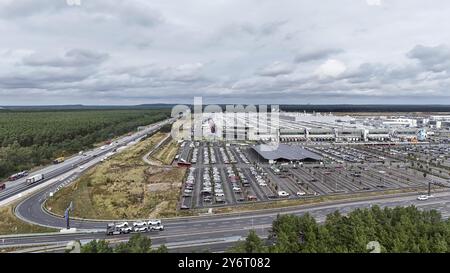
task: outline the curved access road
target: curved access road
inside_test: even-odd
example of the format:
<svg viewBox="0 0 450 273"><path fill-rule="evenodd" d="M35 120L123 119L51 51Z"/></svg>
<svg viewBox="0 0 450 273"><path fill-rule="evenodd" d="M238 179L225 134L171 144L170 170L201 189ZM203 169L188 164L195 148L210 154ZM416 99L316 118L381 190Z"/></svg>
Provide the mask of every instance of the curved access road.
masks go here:
<svg viewBox="0 0 450 273"><path fill-rule="evenodd" d="M148 233L156 245L165 244L170 248L188 251L195 246L204 249L219 251L229 247L231 243L237 241L247 234L250 229L256 230L259 235L266 236L274 219L280 214L291 214L300 215L309 213L316 218L319 222L324 221L327 215L337 210L344 214L358 208L365 208L375 205L383 207L407 206L414 205L422 209L435 209L441 212L444 218L448 218L450 214L450 191L438 193L427 201L417 201L417 194L404 194L393 196L375 197L363 200L343 200L319 204L237 213L177 218L163 219L165 230L161 232ZM87 233L62 234L20 237L10 237L5 239L7 243L28 244L35 244L64 242L76 239L81 240L88 240L105 238L126 239L128 235L107 237L104 232L107 221L71 219L71 226ZM69 183L71 178L47 187L31 195L16 206L15 211L16 215L25 221L39 225L57 228L65 228L66 224L65 219L49 213L43 209L43 205L50 193L63 183Z"/></svg>

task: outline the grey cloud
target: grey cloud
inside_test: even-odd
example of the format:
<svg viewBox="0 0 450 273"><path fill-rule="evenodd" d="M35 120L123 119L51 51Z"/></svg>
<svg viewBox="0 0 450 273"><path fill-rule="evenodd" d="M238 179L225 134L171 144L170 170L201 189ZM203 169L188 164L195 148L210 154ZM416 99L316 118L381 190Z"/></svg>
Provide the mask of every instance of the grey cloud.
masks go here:
<svg viewBox="0 0 450 273"><path fill-rule="evenodd" d="M6 2L0 3L0 18L21 19L33 17L44 16L50 17L65 14L69 14L83 16L94 21L104 21L119 20L126 24L142 26L143 27L149 27L157 25L164 21L162 14L151 8L149 2L143 1L111 1L107 0L81 1L81 6L71 6L66 3L66 0L41 0L37 1L29 0L23 0L17 1L9 0L5 0Z"/></svg>
<svg viewBox="0 0 450 273"><path fill-rule="evenodd" d="M69 67L84 66L97 65L102 63L108 58L108 54L93 51L84 49L73 49L68 51L62 56L46 56L41 53L36 53L32 55L28 56L23 59L23 64L30 66L40 66L63 67Z"/></svg>
<svg viewBox="0 0 450 273"><path fill-rule="evenodd" d="M68 6L65 1L45 0L41 0L37 1L33 0L22 0L18 1L12 0L5 0L0 3L0 18L21 18L43 14L47 14L58 11L65 8Z"/></svg>
<svg viewBox="0 0 450 273"><path fill-rule="evenodd" d="M24 70L14 73L6 73L0 75L0 89L15 89L20 88L39 89L52 90L54 86L58 85L62 87L62 89L67 89L64 87L70 85L73 83L79 83L94 74L94 70L67 69L69 68L61 69L48 69Z"/></svg>
<svg viewBox="0 0 450 273"><path fill-rule="evenodd" d="M432 47L420 45L416 45L407 55L409 58L418 60L421 65L425 68L431 71L436 72L446 71L450 69L450 47L443 45Z"/></svg>
<svg viewBox="0 0 450 273"><path fill-rule="evenodd" d="M275 77L281 75L285 75L289 74L293 72L295 68L292 64L280 62L275 62L261 69L257 72L258 75L271 77Z"/></svg>
<svg viewBox="0 0 450 273"><path fill-rule="evenodd" d="M320 2L305 0L262 1L258 0L203 1L178 1L174 3L162 0L147 1L143 0L111 1L107 0L83 1L80 7L67 6L65 0L0 0L0 60L0 99L3 103L19 103L17 98L26 99L33 103L43 96L54 103L143 103L157 101L172 102L197 95L217 101L237 99L251 102L258 100L293 102L308 99L329 103L371 102L375 98L389 102L396 98L428 96L442 102L450 102L450 52L447 44L450 40L449 23L450 1L438 0L439 4L431 5L419 0L409 0L408 5L395 1L385 1L381 9L369 8L363 0L358 5L349 0ZM344 63L347 69L336 77L320 78L315 72L329 58ZM415 46L419 43L429 45L444 44L440 46Z"/></svg>
<svg viewBox="0 0 450 273"><path fill-rule="evenodd" d="M342 49L334 48L330 48L326 49L307 50L296 55L295 60L295 62L306 62L325 59L333 55L338 54L344 52Z"/></svg>

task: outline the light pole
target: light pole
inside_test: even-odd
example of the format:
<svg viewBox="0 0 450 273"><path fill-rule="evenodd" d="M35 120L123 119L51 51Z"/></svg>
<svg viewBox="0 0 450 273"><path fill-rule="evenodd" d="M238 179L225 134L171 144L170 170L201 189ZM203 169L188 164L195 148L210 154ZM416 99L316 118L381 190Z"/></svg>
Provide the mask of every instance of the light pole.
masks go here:
<svg viewBox="0 0 450 273"><path fill-rule="evenodd" d="M66 229L69 230L70 228L70 211L71 211L73 206L73 202L71 201L69 205L65 211L64 218L65 216L66 222Z"/></svg>

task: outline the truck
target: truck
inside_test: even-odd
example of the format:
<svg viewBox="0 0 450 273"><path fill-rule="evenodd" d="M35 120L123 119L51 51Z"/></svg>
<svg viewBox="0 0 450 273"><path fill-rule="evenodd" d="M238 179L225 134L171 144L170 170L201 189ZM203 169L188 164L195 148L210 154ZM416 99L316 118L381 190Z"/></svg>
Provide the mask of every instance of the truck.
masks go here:
<svg viewBox="0 0 450 273"><path fill-rule="evenodd" d="M65 158L64 157L60 157L54 160L53 161L54 164L58 164L64 162L65 160Z"/></svg>
<svg viewBox="0 0 450 273"><path fill-rule="evenodd" d="M116 225L112 223L111 223L107 225L106 231L106 235L118 235L122 234L122 232L120 228L116 227Z"/></svg>
<svg viewBox="0 0 450 273"><path fill-rule="evenodd" d="M28 176L28 171L22 171L20 172L12 175L7 179L10 181L14 181L23 177Z"/></svg>
<svg viewBox="0 0 450 273"><path fill-rule="evenodd" d="M35 175L31 177L26 179L26 182L28 185L33 184L40 181L44 179L44 174L39 174Z"/></svg>

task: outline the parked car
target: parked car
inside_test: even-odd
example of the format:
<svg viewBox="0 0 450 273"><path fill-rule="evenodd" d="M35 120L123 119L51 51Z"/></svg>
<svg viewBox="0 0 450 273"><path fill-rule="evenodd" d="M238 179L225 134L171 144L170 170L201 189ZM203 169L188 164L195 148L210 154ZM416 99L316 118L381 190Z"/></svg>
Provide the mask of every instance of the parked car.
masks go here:
<svg viewBox="0 0 450 273"><path fill-rule="evenodd" d="M248 195L247 197L248 201L256 201L257 199L258 198L254 195Z"/></svg>
<svg viewBox="0 0 450 273"><path fill-rule="evenodd" d="M281 197L288 197L289 195L290 194L285 191L278 191L278 196Z"/></svg>

